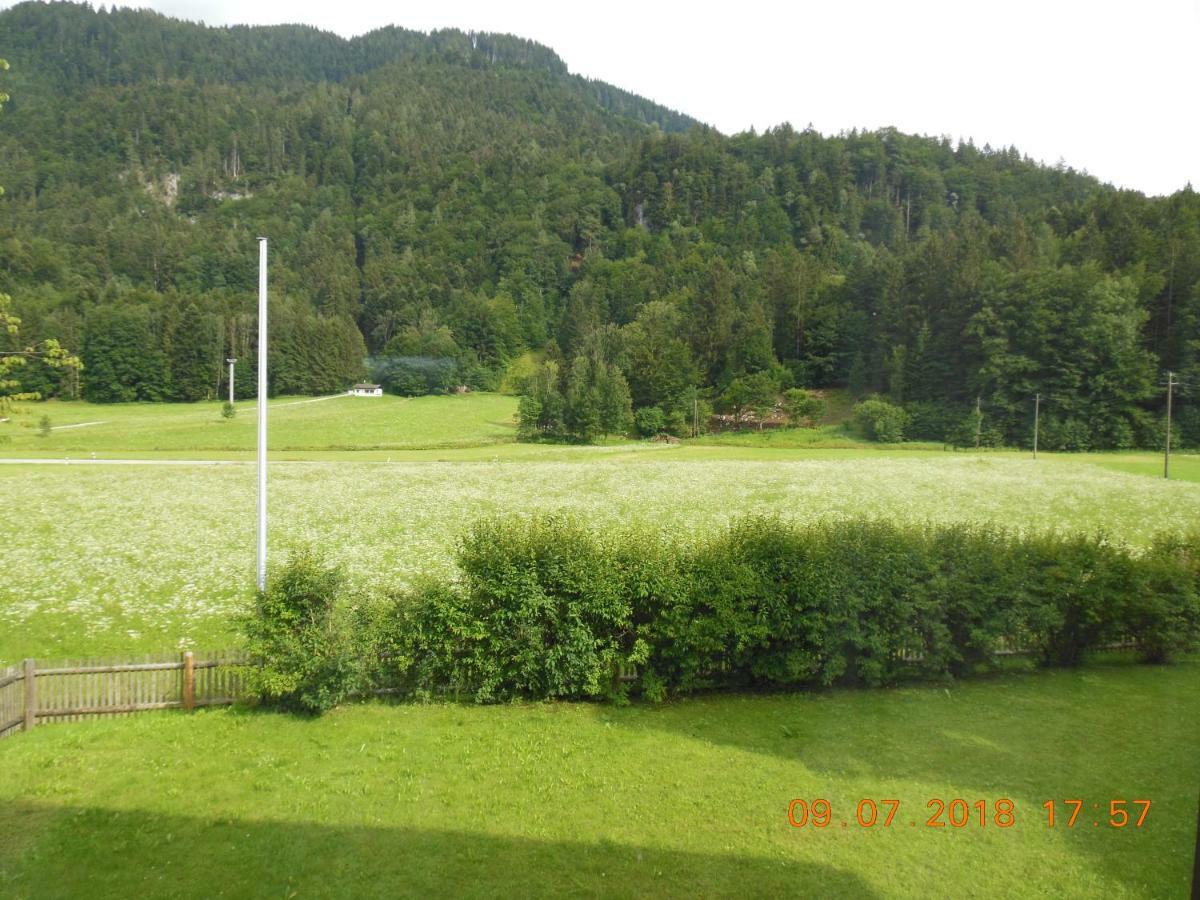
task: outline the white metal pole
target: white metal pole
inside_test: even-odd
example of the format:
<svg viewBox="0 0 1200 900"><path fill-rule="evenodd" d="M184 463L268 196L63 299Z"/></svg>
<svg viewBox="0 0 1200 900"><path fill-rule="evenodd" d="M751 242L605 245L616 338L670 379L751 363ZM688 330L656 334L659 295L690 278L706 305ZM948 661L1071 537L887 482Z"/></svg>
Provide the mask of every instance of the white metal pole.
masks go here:
<svg viewBox="0 0 1200 900"><path fill-rule="evenodd" d="M233 404L235 399L235 390L234 383L235 371L234 367L236 362L236 358L227 358L227 362L229 366L229 400L230 404Z"/></svg>
<svg viewBox="0 0 1200 900"><path fill-rule="evenodd" d="M258 516L257 527L257 586L260 591L266 588L267 539L267 493L266 489L267 467L266 449L267 445L267 376L268 340L267 315L267 253L268 243L266 237L259 237L259 251L258 360L257 443Z"/></svg>

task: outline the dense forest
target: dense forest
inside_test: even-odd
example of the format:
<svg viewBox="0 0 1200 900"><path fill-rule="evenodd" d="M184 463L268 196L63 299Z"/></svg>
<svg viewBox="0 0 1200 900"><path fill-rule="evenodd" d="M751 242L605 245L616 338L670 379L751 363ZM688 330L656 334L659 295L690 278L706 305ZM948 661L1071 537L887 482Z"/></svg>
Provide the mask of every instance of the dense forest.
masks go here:
<svg viewBox="0 0 1200 900"><path fill-rule="evenodd" d="M906 436L942 440L972 421L976 438L988 443L1027 443L1035 393L1042 395L1042 445L1050 450L1159 445L1164 436L1165 372L1200 383L1200 200L1189 186L1162 199L1112 188L1065 166L1042 167L1016 151L882 130L828 136L787 126L730 137L612 86L578 77L547 48L510 36L452 31L423 34L390 27L350 40L301 26L209 28L139 11L27 2L0 13L0 53L11 65L0 85L11 96L0 123L0 291L11 295L25 341L53 338L83 358L82 372L30 364L21 373L23 389L101 401L202 399L223 393L226 356L252 357L258 234L270 237L273 322L269 388L276 393L321 393L370 374L399 393L496 387L511 361L529 349L545 350L522 405L523 425L533 434L584 439L642 422L680 432L702 408L737 408L794 388L838 386L903 407ZM1200 402L1176 397L1180 440L1200 444ZM238 366L238 394L254 390L252 365Z"/></svg>

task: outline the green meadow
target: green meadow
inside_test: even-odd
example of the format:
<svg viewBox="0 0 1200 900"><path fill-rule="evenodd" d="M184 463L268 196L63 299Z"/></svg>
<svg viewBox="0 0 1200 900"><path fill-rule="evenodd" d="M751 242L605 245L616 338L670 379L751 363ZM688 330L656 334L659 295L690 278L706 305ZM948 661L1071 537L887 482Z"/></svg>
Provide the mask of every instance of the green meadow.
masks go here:
<svg viewBox="0 0 1200 900"><path fill-rule="evenodd" d="M764 696L720 695L624 708L593 704L433 705L352 704L317 719L238 709L158 714L45 727L0 743L0 895L7 897L394 897L597 896L1181 898L1187 896L1200 776L1200 665L1145 667L1113 662L1075 671L1020 672L954 685ZM831 803L827 827L789 825L788 807L796 799ZM1115 828L1108 823L1111 800L1150 800L1144 824ZM929 803L966 800L974 818L956 828ZM1015 803L1012 827L998 827L995 811L1002 798ZM859 825L859 803L867 799L879 808L875 825ZM1073 827L1065 825L1070 797L1087 804ZM1057 826L1047 827L1046 800L1059 800ZM886 798L901 804L888 826Z"/></svg>
<svg viewBox="0 0 1200 900"><path fill-rule="evenodd" d="M315 398L280 398L269 401L270 444L273 450L386 450L478 446L514 440L515 397L478 393L441 397L356 397L345 395ZM234 419L222 418L220 403L170 404L93 404L77 401L53 401L24 405L10 423L0 423L0 450L9 455L86 455L113 451L206 452L216 451L253 452L256 444L257 404L253 400L237 401ZM43 416L51 420L49 435L39 427Z"/></svg>
<svg viewBox="0 0 1200 900"><path fill-rule="evenodd" d="M569 511L592 523L634 524L682 532L717 527L740 515L769 514L805 521L828 517L870 516L917 522L989 521L1017 530L1087 530L1141 547L1158 531L1186 531L1200 522L1200 457L1181 455L1174 459L1175 481L1161 479L1160 460L1151 454L1032 455L1015 451L957 452L912 445L813 449L782 445L790 432L711 437L679 444L623 440L590 447L516 443L511 419L516 401L502 395L472 394L451 397L279 399L271 407L269 530L272 566L280 564L292 547L311 544L345 567L356 589L366 596L427 576L452 578L454 542L473 518L503 512ZM46 457L44 464L0 464L0 487L22 523L9 539L0 598L0 664L28 656L47 658L231 645L237 641L234 619L252 597L255 528L254 409L243 406L232 421L222 420L217 404L102 406L78 403L30 404L10 429L4 457ZM99 423L41 433L33 426L43 414L64 425ZM92 453L99 461L141 459L149 464L91 464Z"/></svg>
<svg viewBox="0 0 1200 900"><path fill-rule="evenodd" d="M646 449L598 448L557 458L351 462L277 462L270 465L268 511L271 566L279 566L291 548L311 544L345 568L355 589L367 595L409 583L420 576L453 577L452 551L466 524L484 514L565 511L597 525L636 523L678 533L720 527L739 515L774 514L801 521L835 517L882 517L911 522L987 521L1026 531L1084 529L1141 547L1158 531L1195 528L1200 484L1126 474L1088 463L960 454L741 459L711 458L699 447L695 458L647 445ZM233 619L250 601L254 569L255 467L250 462L158 462L151 464L0 464L0 488L23 522L6 547L4 584L0 589L0 661L191 647L222 648L236 641Z"/></svg>

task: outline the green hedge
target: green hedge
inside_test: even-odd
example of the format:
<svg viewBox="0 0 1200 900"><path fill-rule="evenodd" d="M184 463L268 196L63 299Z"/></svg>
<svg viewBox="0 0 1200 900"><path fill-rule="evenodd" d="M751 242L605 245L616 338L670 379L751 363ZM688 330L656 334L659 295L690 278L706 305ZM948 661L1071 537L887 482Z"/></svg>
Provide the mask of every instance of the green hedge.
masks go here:
<svg viewBox="0 0 1200 900"><path fill-rule="evenodd" d="M371 686L366 666L375 653L369 642L361 639L366 632L355 619L361 617L358 610L345 602L344 578L339 570L329 568L310 547L294 553L283 571L258 593L253 611L241 622L250 656L259 664L250 673L251 685L263 699L289 709L307 712L322 712Z"/></svg>
<svg viewBox="0 0 1200 900"><path fill-rule="evenodd" d="M712 535L684 538L648 530L596 531L567 516L490 519L477 524L461 542L458 557L461 576L454 584L428 583L397 594L354 632L359 669L347 663L346 627L324 627L336 649L309 650L319 628L303 625L301 639L279 641L283 659L271 665L304 669L300 676L276 681L322 701L344 695L358 676L371 688L420 695L453 695L484 703L515 698L620 698L631 692L652 699L709 688L763 688L891 684L903 679L963 677L994 664L1012 649L1030 650L1044 665L1078 665L1091 650L1130 640L1144 661L1162 663L1200 640L1200 537L1162 539L1140 554L1098 536L1024 535L978 525L916 526L857 520L798 525L775 518L745 518ZM334 685L321 694L308 683L327 671ZM273 605L260 603L260 614L273 615Z"/></svg>

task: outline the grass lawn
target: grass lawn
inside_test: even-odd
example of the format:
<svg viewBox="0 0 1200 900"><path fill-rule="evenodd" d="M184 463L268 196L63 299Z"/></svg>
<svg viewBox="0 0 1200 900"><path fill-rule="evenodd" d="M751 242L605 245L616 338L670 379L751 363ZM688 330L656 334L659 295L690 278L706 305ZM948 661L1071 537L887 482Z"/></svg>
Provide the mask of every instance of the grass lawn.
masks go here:
<svg viewBox="0 0 1200 900"><path fill-rule="evenodd" d="M851 401L845 391L829 391L831 411L820 427L711 434L676 445L614 439L596 446L515 443L516 397L486 393L418 398L382 397L281 398L270 401L270 457L274 460L343 461L391 461L594 460L657 452L661 460L732 460L763 461L817 459L941 458L1028 459L1028 451L950 451L939 444L916 442L884 446L860 440L841 428ZM219 404L96 404L55 401L25 404L11 422L0 423L0 458L131 459L253 460L256 434L255 403L241 400L234 420L221 419ZM1161 477L1162 454L1133 450L1119 453L1041 454L1046 461L1084 462L1131 474ZM1200 453L1186 452L1172 456L1172 477L1176 480L1200 482ZM54 427L49 435L41 435L37 425L44 414Z"/></svg>
<svg viewBox="0 0 1200 900"><path fill-rule="evenodd" d="M375 399L341 395L325 398L279 398L269 402L270 444L274 450L331 450L431 448L485 445L515 440L516 398L498 394L476 393L450 396L408 398L386 395ZM0 446L6 455L38 454L83 456L121 451L236 451L253 452L256 439L256 403L251 400L237 402L237 415L229 421L221 417L221 403L169 404L96 404L56 401L22 405L23 413L0 425L0 439L10 438ZM53 426L50 435L41 435L37 424L46 415Z"/></svg>
<svg viewBox="0 0 1200 900"><path fill-rule="evenodd" d="M855 436L840 425L826 424L811 428L776 428L759 431L752 429L711 433L689 441L690 444L713 446L822 450L828 449L897 450L944 450L944 444L932 442L907 442L895 445L879 445Z"/></svg>
<svg viewBox="0 0 1200 900"><path fill-rule="evenodd" d="M1163 455L1143 452L1125 452L1121 453L1099 453L1074 456L1078 459L1085 459L1089 462L1112 470L1159 479L1163 478ZM1193 452L1172 453L1170 463L1170 476L1172 480L1200 482L1200 454ZM1065 458L1062 456L1056 455L1050 458Z"/></svg>
<svg viewBox="0 0 1200 900"><path fill-rule="evenodd" d="M1150 668L1114 662L1077 671L1017 673L955 685L769 696L709 696L655 707L560 704L479 707L365 704L313 719L239 710L155 714L44 728L0 743L0 894L6 897L577 896L1048 897L1183 898L1189 883L1200 778L1200 661ZM927 828L932 798L1016 802L1016 825ZM787 808L793 798L830 800L834 821L825 829L790 827ZM1151 799L1143 827L1112 828L1106 823L1109 800ZM854 814L861 798L901 801L891 826L859 827ZM1072 798L1088 804L1074 827L1047 828L1043 801Z"/></svg>

